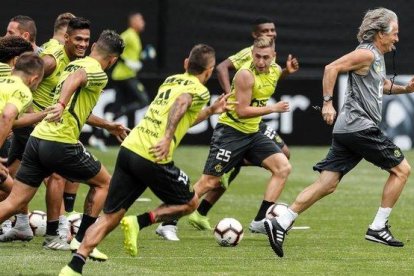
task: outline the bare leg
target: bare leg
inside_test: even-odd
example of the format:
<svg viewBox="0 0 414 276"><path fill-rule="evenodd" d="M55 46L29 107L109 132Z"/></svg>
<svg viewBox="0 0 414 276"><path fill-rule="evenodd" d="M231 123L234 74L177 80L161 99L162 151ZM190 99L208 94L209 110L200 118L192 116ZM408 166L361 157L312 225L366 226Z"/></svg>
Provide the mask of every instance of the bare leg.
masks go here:
<svg viewBox="0 0 414 276"><path fill-rule="evenodd" d="M284 154L278 153L270 156L263 161L263 167L271 171L272 173L271 177L268 183L264 196L264 200L274 202L278 199L285 185L285 183L291 171L291 166L287 158Z"/></svg>
<svg viewBox="0 0 414 276"><path fill-rule="evenodd" d="M335 191L340 180L342 175L338 172L322 171L318 179L312 184L306 188L299 194L294 202L290 207L290 209L299 214L306 210L316 202L327 195Z"/></svg>
<svg viewBox="0 0 414 276"><path fill-rule="evenodd" d="M35 188L25 184L17 180L15 180L10 194L4 201L0 202L0 223L4 222L7 219L11 216L19 212L22 207L28 204L28 203L33 197L37 191L38 188Z"/></svg>
<svg viewBox="0 0 414 276"><path fill-rule="evenodd" d="M100 172L95 176L91 179L87 181L90 186L90 189L85 200L84 209L84 213L90 216L94 217L98 217L103 207L108 191L110 181L111 177L106 168L102 165Z"/></svg>
<svg viewBox="0 0 414 276"><path fill-rule="evenodd" d="M170 221L174 220L191 213L197 208L198 204L198 197L196 193L194 196L188 203L180 205L169 205L163 204L158 207L151 212L153 213L155 218L155 222Z"/></svg>
<svg viewBox="0 0 414 276"><path fill-rule="evenodd" d="M47 218L48 221L54 221L59 219L62 203L64 187L66 180L61 176L55 173L54 173L47 179L46 184L47 189L46 192Z"/></svg>
<svg viewBox="0 0 414 276"><path fill-rule="evenodd" d="M118 211L118 212L110 214L103 214L94 224L89 227L81 244L77 252L83 256L89 256L93 249L98 246L98 245L111 231L117 227L120 221L126 212L125 208Z"/></svg>
<svg viewBox="0 0 414 276"><path fill-rule="evenodd" d="M411 172L411 168L406 159L404 159L399 165L391 169L389 177L386 182L383 191L381 203L381 207L386 208L392 208L397 201L402 191Z"/></svg>

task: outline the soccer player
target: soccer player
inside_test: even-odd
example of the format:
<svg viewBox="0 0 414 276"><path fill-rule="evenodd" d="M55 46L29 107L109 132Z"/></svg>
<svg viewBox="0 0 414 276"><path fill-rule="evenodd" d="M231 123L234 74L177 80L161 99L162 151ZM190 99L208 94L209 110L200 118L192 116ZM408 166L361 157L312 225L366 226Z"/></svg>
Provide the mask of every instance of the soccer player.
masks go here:
<svg viewBox="0 0 414 276"><path fill-rule="evenodd" d="M6 37L0 38L0 77L5 77L11 75L12 68L15 64L18 56L25 52L32 52L33 50L32 46L29 42L18 36L10 36Z"/></svg>
<svg viewBox="0 0 414 276"><path fill-rule="evenodd" d="M104 237L117 226L128 209L141 194L149 187L164 203L153 211L136 216L127 216L120 222L125 234L125 243L127 251L133 256L137 255L137 239L139 231L157 221L170 220L192 212L197 206L198 198L191 190L188 176L173 164L173 154L188 129L193 125L198 123L216 113L220 113L226 110L227 106L226 100L228 96L222 96L210 107L202 109L209 100L210 96L208 89L204 86L212 74L215 64L215 50L209 46L202 44L194 46L184 64L186 72L168 77L159 88L158 93L140 123L135 127L122 144L117 160L107 199L104 208L104 214L88 231L80 247L73 257L70 263L61 270L60 275L80 275L87 256L92 249L97 246Z"/></svg>
<svg viewBox="0 0 414 276"><path fill-rule="evenodd" d="M23 53L17 60L14 66L11 76L0 77L0 114L0 147L2 146L12 128L14 120L29 107L32 101L32 93L37 87L43 76L43 61L38 57L32 53ZM4 189L9 190L11 186L5 187L3 182L8 178L8 171L4 165L0 163L0 180L1 188ZM4 38L0 39L0 46L3 46ZM28 49L27 46L22 49ZM9 38L6 40L14 40Z"/></svg>
<svg viewBox="0 0 414 276"><path fill-rule="evenodd" d="M91 113L98 100L100 95L108 80L107 76L104 71L112 66L122 52L124 45L122 40L118 34L112 31L106 30L100 36L98 40L92 47L91 54L87 57L73 61L67 65L60 78L56 90L55 104L47 109L49 115L35 127L27 143L22 162L18 171L10 194L4 201L0 202L0 222L7 218L24 206L32 199L44 178L55 172L67 179L81 181L89 184L90 189L85 201L85 208L80 227L76 237L72 239L70 250L76 250L83 238L87 228L95 222L101 210L108 191L110 176L105 167L97 160L79 143L78 139L82 128L85 123L104 128L119 138L125 138L127 129L117 123L112 123L95 116ZM94 248L89 257L103 261L107 260L107 256Z"/></svg>
<svg viewBox="0 0 414 276"><path fill-rule="evenodd" d="M114 104L116 109L114 112L116 118L136 110L144 107L149 104L148 96L142 84L137 77L137 73L142 67L141 59L142 45L139 34L145 30L145 21L143 15L135 12L128 16L128 22L129 28L120 35L124 39L126 46L124 51L113 70L112 75L116 92L116 99Z"/></svg>
<svg viewBox="0 0 414 276"><path fill-rule="evenodd" d="M34 113L43 114L38 121L42 120L46 115L45 108L52 105L53 99L60 76L69 62L84 56L89 45L90 33L90 24L88 20L81 18L74 18L69 23L64 46L59 44L53 47L51 46L40 53L45 65L45 73L44 78L33 95L33 99ZM53 245L53 249L66 250L70 250L69 246L66 242L67 238L64 234L68 231L67 227L61 230L62 236L60 244L57 239L51 237L57 236L56 232L59 225L59 218L62 194L66 180L56 174L52 174L47 181L48 186L46 198L48 217L47 237L43 246L47 248ZM27 126L27 127L15 129L10 150L7 164L11 175L14 177L22 159L26 144L35 126ZM16 224L10 231L0 236L0 242L7 242L15 240L30 240L33 236L29 223L28 210L27 205L17 216ZM61 223L61 228L67 223Z"/></svg>
<svg viewBox="0 0 414 276"><path fill-rule="evenodd" d="M38 54L42 51L42 48L36 45L36 40L37 30L36 25L34 20L28 16L22 15L18 15L10 19L9 24L8 24L5 36L15 35L18 36L23 37L23 38L31 43L34 51L37 55Z"/></svg>
<svg viewBox="0 0 414 276"><path fill-rule="evenodd" d="M54 24L54 28L53 37L48 41L41 46L42 49L46 50L50 47L54 47L59 45L61 44L65 44L65 35L67 32L67 28L70 20L76 17L71 13L67 12L59 15L56 19Z"/></svg>
<svg viewBox="0 0 414 276"><path fill-rule="evenodd" d="M275 62L274 39L264 36L260 36L254 40L252 52L252 61L243 65L237 72L233 80L233 93L229 100L237 100L238 104L234 111L226 112L220 116L212 137L209 154L205 165L203 174L194 186L194 190L199 197L210 191L219 187L221 175L229 171L246 158L254 165L263 167L272 173L266 189L263 202L274 202L279 196L291 171L291 166L286 156L279 147L275 146L275 143L259 130L259 125L264 115L289 111L289 103L284 101L268 105L267 102L274 92L278 81L282 73L282 69ZM262 204L256 217L262 216L259 222L255 222L255 231L264 232L264 221L266 209Z"/></svg>
<svg viewBox="0 0 414 276"><path fill-rule="evenodd" d="M332 125L336 116L332 101L335 82L339 73L348 73L348 86L345 101L336 120L333 130L332 145L325 159L315 165L313 169L320 172L319 178L312 184L303 190L289 208L274 219L265 221L265 226L271 247L279 257L283 257L283 243L287 232L297 216L325 196L334 192L343 176L354 168L360 161L364 159L389 172L389 176L385 184L379 209L372 223L366 232L365 239L391 246L402 247L404 244L393 236L389 229L388 218L404 187L411 169L401 150L378 128L381 118L382 100L383 94L401 94L414 92L414 78L405 86L396 85L386 78L386 72L384 60L384 54L395 49L394 44L398 42L398 17L393 11L382 8L367 11L360 26L357 37L360 44L351 52L339 58L325 67L323 79L323 101L322 116L327 125Z"/></svg>
<svg viewBox="0 0 414 276"><path fill-rule="evenodd" d="M206 194L197 210L188 217L189 223L199 230L212 230L207 215L213 206L225 192L229 185L236 177L240 171L240 166L250 164L249 160L244 160L223 176L220 181L222 185L211 191ZM229 78L229 70L239 70L244 64L252 62L252 45L231 56L217 65L217 75L222 88L226 93L230 93L231 89ZM276 40L277 33L275 25L270 19L262 17L255 20L253 25L252 36L255 39L261 36L265 36ZM290 154L289 149L277 132L261 120L259 127L260 131L274 141L275 144L282 149L282 151L289 160ZM260 209L261 210L251 223L249 229L254 233L261 233L265 234L262 220L264 218L266 210L274 203L263 200ZM282 70L281 79L288 75L296 72L299 68L298 60L289 55L286 63L286 67ZM158 234L167 238L176 236L172 233L176 231L175 227L172 223L170 226L160 227L156 230ZM170 231L167 231L169 227Z"/></svg>

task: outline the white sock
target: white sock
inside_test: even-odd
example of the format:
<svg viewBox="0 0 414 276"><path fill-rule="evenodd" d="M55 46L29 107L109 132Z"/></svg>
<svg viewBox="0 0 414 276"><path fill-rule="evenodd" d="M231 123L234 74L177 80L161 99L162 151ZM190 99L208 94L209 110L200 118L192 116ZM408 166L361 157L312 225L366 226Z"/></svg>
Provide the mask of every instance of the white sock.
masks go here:
<svg viewBox="0 0 414 276"><path fill-rule="evenodd" d="M293 222L298 216L299 215L289 208L287 208L287 210L279 215L276 219L277 221L284 230L286 230Z"/></svg>
<svg viewBox="0 0 414 276"><path fill-rule="evenodd" d="M380 207L370 227L373 230L379 230L385 227L385 225L392 210L392 208L384 208Z"/></svg>
<svg viewBox="0 0 414 276"><path fill-rule="evenodd" d="M30 215L21 213L16 215L16 219L15 228L23 228L30 227L29 222L29 216Z"/></svg>
<svg viewBox="0 0 414 276"><path fill-rule="evenodd" d="M68 221L66 216L64 215L60 215L59 218L59 224L65 225L68 224Z"/></svg>

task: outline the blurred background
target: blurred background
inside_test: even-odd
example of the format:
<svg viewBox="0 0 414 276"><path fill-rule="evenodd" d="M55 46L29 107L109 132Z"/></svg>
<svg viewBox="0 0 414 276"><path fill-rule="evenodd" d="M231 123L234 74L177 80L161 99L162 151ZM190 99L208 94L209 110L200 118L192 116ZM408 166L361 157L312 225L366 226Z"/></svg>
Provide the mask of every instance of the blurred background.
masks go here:
<svg viewBox="0 0 414 276"><path fill-rule="evenodd" d="M95 41L102 30L110 28L122 33L127 27L127 18L130 13L136 11L141 13L145 19L145 31L140 34L143 46L153 45L157 54L155 58L143 60L143 67L138 74L152 100L158 88L167 75L183 72L183 61L194 44L205 43L213 46L216 50L217 63L244 48L252 44L251 31L252 22L258 17L265 16L274 20L277 32L276 49L278 62L283 68L288 54L292 54L300 60L300 71L279 83L273 100L277 101L283 99L291 102L291 113L266 115L266 122L277 130L289 145L329 145L331 137L331 128L324 124L318 111L314 110L312 106L321 104L322 84L321 82L324 66L346 53L353 50L357 45L356 35L363 16L367 10L382 6L395 11L399 17L400 37L395 58L396 71L399 76L396 82L405 83L413 72L414 52L414 38L412 34L414 2L406 0L384 1L359 1L355 0L343 1L322 0L316 1L298 0L294 1L242 0L150 0L128 1L124 0L110 1L105 0L71 1L67 0L17 1L3 0L0 11L0 35L4 34L10 18L18 14L31 16L36 22L38 31L37 44L41 45L52 37L54 20L59 13L70 12L88 19L92 22L91 35L91 42ZM382 127L402 148L411 148L414 137L414 98L409 95L384 97L384 120ZM208 144L217 118L214 117L191 130L182 143L191 144ZM104 117L108 107L114 99L114 91L110 82L94 112ZM135 125L147 108L142 108L134 114L117 119L131 126ZM339 103L346 84L346 75L337 84L334 102ZM214 97L222 92L214 75L207 85ZM393 75L392 54L385 55L388 74ZM87 140L93 130L86 126L81 139ZM112 139L104 138L107 144L114 143Z"/></svg>

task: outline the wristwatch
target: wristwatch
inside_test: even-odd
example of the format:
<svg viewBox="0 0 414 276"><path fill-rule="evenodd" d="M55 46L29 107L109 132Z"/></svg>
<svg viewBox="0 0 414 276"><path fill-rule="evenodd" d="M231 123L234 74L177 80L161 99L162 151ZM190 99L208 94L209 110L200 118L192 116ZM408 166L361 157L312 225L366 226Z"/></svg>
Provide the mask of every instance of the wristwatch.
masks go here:
<svg viewBox="0 0 414 276"><path fill-rule="evenodd" d="M323 101L326 102L332 101L333 97L334 96L328 95L324 95L323 97Z"/></svg>

